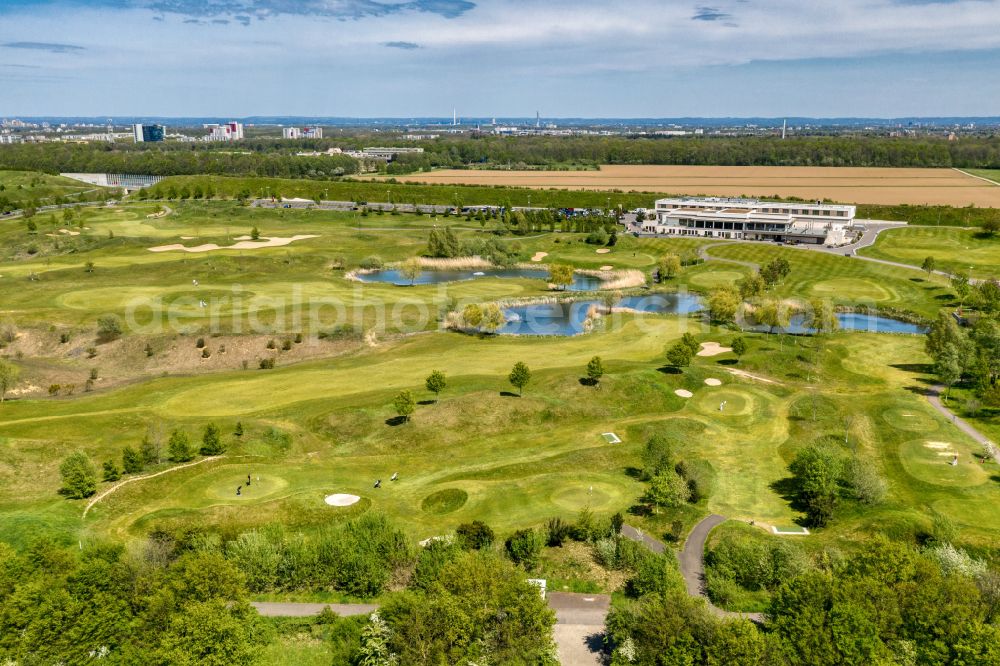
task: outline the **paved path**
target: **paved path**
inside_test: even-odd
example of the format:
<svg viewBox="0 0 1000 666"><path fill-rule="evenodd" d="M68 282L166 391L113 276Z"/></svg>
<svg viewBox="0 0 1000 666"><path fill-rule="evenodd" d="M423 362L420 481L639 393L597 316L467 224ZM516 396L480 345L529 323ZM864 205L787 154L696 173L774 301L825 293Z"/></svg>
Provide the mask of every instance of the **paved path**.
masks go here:
<svg viewBox="0 0 1000 666"><path fill-rule="evenodd" d="M945 387L939 384L932 387L930 392L927 397L932 407L952 422L955 426L981 444L992 444L991 440L976 429L966 421L956 415L944 405L941 399L941 395ZM994 457L1000 464L1000 451L994 450Z"/></svg>
<svg viewBox="0 0 1000 666"><path fill-rule="evenodd" d="M252 606L264 617L304 617L317 615L327 608L342 616L365 615L377 610L378 606L370 604L332 604L288 602L251 602Z"/></svg>
<svg viewBox="0 0 1000 666"><path fill-rule="evenodd" d="M548 605L555 612L557 620L553 633L561 663L567 666L599 666L603 663L604 627L611 600L609 595L550 592L547 596ZM369 614L378 609L376 604L334 604L287 602L250 602L263 617L306 617L316 615L328 608L339 615L344 616Z"/></svg>
<svg viewBox="0 0 1000 666"><path fill-rule="evenodd" d="M693 528L679 556L680 571L685 581L688 595L704 598L711 612L719 617L748 619L754 622L761 623L765 619L761 613L744 613L727 611L714 606L706 595L703 588L704 568L703 562L705 542L711 530L728 519L720 515L714 514L704 519ZM666 549L665 544L635 528L623 524L621 534L626 538L642 543L652 552L663 553Z"/></svg>
<svg viewBox="0 0 1000 666"><path fill-rule="evenodd" d="M548 605L556 612L557 622L553 634L560 662L565 666L600 666L603 662L602 657L604 641L605 621L610 605L610 596L551 592L547 595Z"/></svg>

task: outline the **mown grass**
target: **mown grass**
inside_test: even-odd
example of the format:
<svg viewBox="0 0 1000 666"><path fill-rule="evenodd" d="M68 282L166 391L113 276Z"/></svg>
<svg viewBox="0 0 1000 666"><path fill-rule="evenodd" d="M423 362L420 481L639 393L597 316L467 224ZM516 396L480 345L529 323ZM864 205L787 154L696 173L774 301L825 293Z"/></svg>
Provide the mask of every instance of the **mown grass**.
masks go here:
<svg viewBox="0 0 1000 666"><path fill-rule="evenodd" d="M964 272L972 277L983 279L995 278L1000 272L1000 236L987 235L980 231L950 227L905 227L881 232L873 246L860 250L863 255L912 265L919 267L927 256L935 258L937 269L952 273Z"/></svg>
<svg viewBox="0 0 1000 666"><path fill-rule="evenodd" d="M929 382L921 338L845 333L819 338L750 336L751 349L738 368L775 380L769 383L731 377L732 357L699 358L679 375L663 368L663 349L688 330L702 339L728 343L736 332L709 328L695 318L616 316L591 334L572 338L482 338L442 332L382 336L340 357L278 368L150 378L111 390L54 399L16 400L0 406L0 526L4 539L22 545L41 533L67 540L135 537L155 528L205 526L233 532L276 520L303 531L374 509L396 517L415 540L450 532L461 521L484 519L502 534L558 516L572 520L584 506L603 516L634 507L645 486L635 475L645 438L661 427L684 435L680 456L704 466L713 489L709 498L676 514L629 515L629 520L663 536L677 519L688 525L710 511L741 519L791 525L799 517L784 489L788 464L798 447L816 439L848 436L845 453L863 455L890 480L889 500L877 508L844 502L832 526L813 539L845 543L882 531L914 539L929 524L928 509L946 512L961 527L963 539L987 547L998 542L1000 521L992 510L1000 492L990 471L978 474L940 467L922 440L949 442L967 465L975 445L930 410L921 392ZM29 237L22 222L5 223L0 230L5 249L36 242L45 247L33 256L10 251L0 264L4 316L26 327L71 326L90 336L99 313L124 313L134 298L162 298L186 326L207 327L210 319L190 299L240 290L284 302L253 308L230 301L223 314L243 324L266 309L286 314L293 294L360 304L381 299L392 306L410 300L439 308L457 301L545 295L541 280L486 280L410 289L349 283L329 265L340 255L350 267L373 252L395 261L422 251L429 225L460 221L410 216L369 216L313 211L246 209L229 202L180 203L169 217L148 219L156 203L86 211L80 238ZM711 248L714 256L761 264L783 255L793 271L775 292L788 297L826 296L840 303L897 307L930 316L952 297L945 283L920 272L788 248L745 244ZM130 484L103 500L82 520L82 504L58 497L58 462L71 450L82 449L99 464L152 431L162 438L178 427L196 439L208 421L221 425L230 449L223 459ZM604 264L646 270L665 252L691 253L696 242L622 237L612 253L599 255L576 234L541 234L536 237L504 238L526 258L542 250L553 260L588 269ZM257 225L264 236L314 232L321 237L276 249L197 255L149 252L147 247L168 242L225 242ZM422 381L434 369L447 372L449 386L436 402L419 406L412 422L395 426L392 398L405 388L430 401ZM733 263L711 262L688 269L666 288L688 287L703 290L731 282L749 270ZM534 374L523 398L511 397L506 375L516 360L527 362ZM589 358L601 354L608 371L597 389L579 382ZM356 493L363 501L341 510L323 504L325 494ZM249 474L256 480L237 498L234 490ZM609 446L600 434L618 433L624 443ZM376 323L369 312L350 320L370 327ZM240 440L230 435L239 419L247 431ZM460 228L461 239L475 238L482 230ZM674 390L690 389L696 397L684 401ZM441 504L430 498L459 497L466 501ZM437 324L428 320L414 329L430 332ZM703 384L708 377L724 381L716 389Z"/></svg>
<svg viewBox="0 0 1000 666"><path fill-rule="evenodd" d="M41 206L54 204L57 198L70 196L90 191L105 189L67 178L34 172L20 171L0 170L0 198L6 198L17 208L29 205Z"/></svg>

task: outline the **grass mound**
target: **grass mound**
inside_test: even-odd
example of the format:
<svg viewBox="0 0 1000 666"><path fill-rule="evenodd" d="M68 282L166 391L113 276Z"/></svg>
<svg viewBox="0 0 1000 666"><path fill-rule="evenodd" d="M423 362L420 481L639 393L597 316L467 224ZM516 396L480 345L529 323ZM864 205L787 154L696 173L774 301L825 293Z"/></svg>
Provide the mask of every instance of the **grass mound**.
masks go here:
<svg viewBox="0 0 1000 666"><path fill-rule="evenodd" d="M454 512L464 506L468 499L468 495L464 490L451 488L439 491L425 497L421 504L421 507L423 511L437 515L442 515Z"/></svg>

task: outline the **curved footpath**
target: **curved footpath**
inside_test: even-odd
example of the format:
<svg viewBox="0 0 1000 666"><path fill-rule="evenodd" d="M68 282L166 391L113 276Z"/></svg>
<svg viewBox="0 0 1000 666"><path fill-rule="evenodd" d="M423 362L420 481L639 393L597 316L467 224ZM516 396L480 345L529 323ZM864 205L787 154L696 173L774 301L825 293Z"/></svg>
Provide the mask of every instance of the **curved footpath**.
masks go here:
<svg viewBox="0 0 1000 666"><path fill-rule="evenodd" d="M723 618L747 619L757 623L762 623L765 616L761 613L746 613L727 611L713 605L705 593L703 587L704 569L703 560L705 543L710 531L727 520L724 516L712 514L695 525L687 539L679 556L680 571L684 579L689 595L703 598L714 615ZM623 525L621 532L623 536L644 545L653 552L661 554L666 551L666 545L632 526Z"/></svg>
<svg viewBox="0 0 1000 666"><path fill-rule="evenodd" d="M933 386L927 396L927 398L933 408L952 422L959 429L979 443L983 445L992 444L991 440L976 429L966 421L955 414L944 405L941 399L941 395L945 387L940 384ZM994 450L994 459L1000 464L1000 451Z"/></svg>

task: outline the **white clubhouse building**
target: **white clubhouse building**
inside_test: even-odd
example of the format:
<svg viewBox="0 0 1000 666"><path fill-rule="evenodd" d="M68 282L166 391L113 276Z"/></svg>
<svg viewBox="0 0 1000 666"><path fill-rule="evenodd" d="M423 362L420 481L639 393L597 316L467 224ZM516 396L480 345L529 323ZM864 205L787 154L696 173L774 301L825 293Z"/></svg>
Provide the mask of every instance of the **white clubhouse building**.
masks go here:
<svg viewBox="0 0 1000 666"><path fill-rule="evenodd" d="M673 236L690 236L745 240L766 240L780 242L839 245L849 242L856 212L856 206L813 203L781 203L747 199L713 198L672 198L656 200L654 218L642 222L642 233Z"/></svg>

